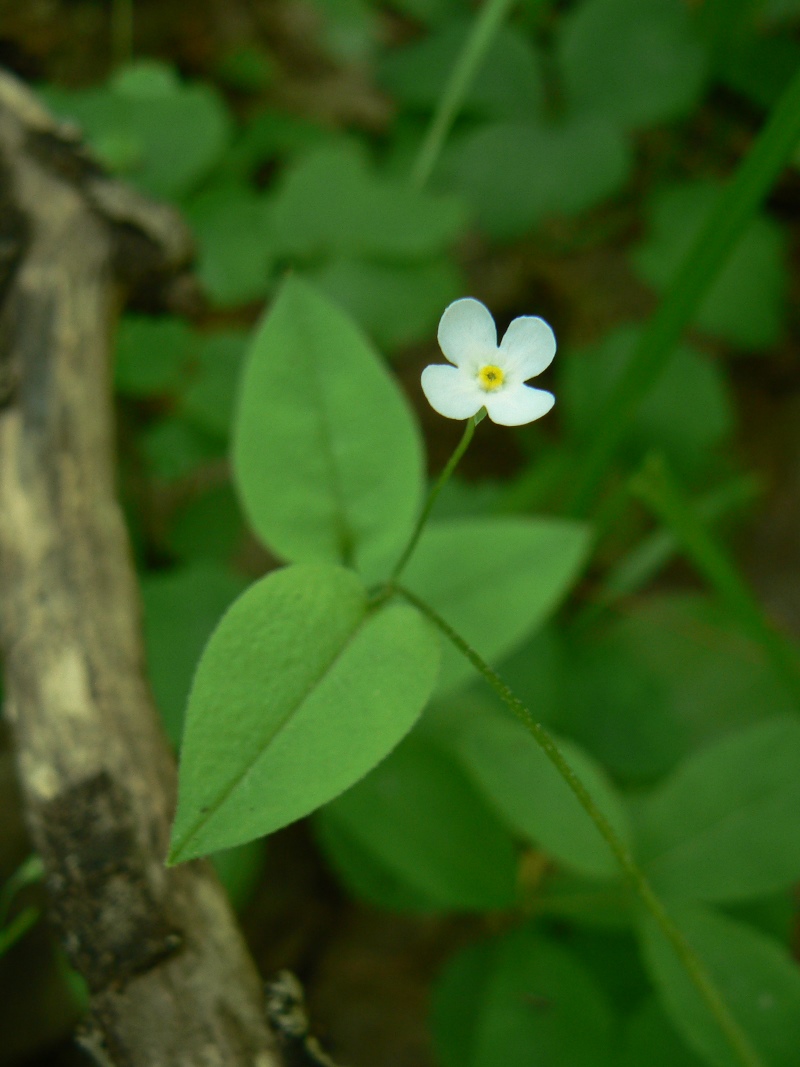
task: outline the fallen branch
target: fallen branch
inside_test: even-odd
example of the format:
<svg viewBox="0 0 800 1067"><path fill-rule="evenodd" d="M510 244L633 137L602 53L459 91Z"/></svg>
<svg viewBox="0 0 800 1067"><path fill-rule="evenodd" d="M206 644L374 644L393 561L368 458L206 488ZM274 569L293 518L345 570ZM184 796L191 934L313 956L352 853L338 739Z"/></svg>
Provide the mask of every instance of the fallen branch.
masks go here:
<svg viewBox="0 0 800 1067"><path fill-rule="evenodd" d="M189 236L174 213L105 178L81 150L74 133L56 124L29 92L8 75L0 75L0 436L0 644L4 661L6 712L13 730L28 826L45 866L53 917L72 965L82 974L90 989L90 1018L81 1040L99 1062L120 1067L244 1067L277 1067L280 1060L265 1018L261 986L224 894L207 863L193 863L167 871L163 865L175 795L175 770L144 676L139 597L125 526L114 492L110 342L120 308L132 289L140 298L170 300L180 292L190 254Z"/></svg>

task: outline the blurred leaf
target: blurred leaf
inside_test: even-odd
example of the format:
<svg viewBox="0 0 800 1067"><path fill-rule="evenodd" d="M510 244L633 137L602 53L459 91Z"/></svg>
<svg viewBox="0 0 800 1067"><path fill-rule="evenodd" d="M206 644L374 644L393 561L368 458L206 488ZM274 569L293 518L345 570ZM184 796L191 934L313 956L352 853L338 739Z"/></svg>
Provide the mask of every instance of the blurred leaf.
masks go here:
<svg viewBox="0 0 800 1067"><path fill-rule="evenodd" d="M566 949L544 938L529 925L498 938L475 944L457 954L448 964L435 987L431 1022L435 1046L444 1067L611 1067L612 1016L602 994L584 968Z"/></svg>
<svg viewBox="0 0 800 1067"><path fill-rule="evenodd" d="M618 1067L702 1067L706 1061L701 1059L685 1045L654 998L648 998L632 1017L628 1020L623 1033L622 1051Z"/></svg>
<svg viewBox="0 0 800 1067"><path fill-rule="evenodd" d="M167 417L146 428L140 436L141 447L152 475L165 481L172 481L187 475L208 462L223 458L224 444L218 438L206 434L179 417Z"/></svg>
<svg viewBox="0 0 800 1067"><path fill-rule="evenodd" d="M266 843L262 840L256 840L233 848L214 853L211 857L215 870L227 893L233 907L238 911L242 910L250 901L262 877L266 861Z"/></svg>
<svg viewBox="0 0 800 1067"><path fill-rule="evenodd" d="M134 396L144 396L174 392L182 382L193 344L193 333L181 319L170 317L153 317L129 314L122 318L118 332L115 371L115 387L118 392Z"/></svg>
<svg viewBox="0 0 800 1067"><path fill-rule="evenodd" d="M346 135L304 119L275 110L260 110L243 124L216 171L217 175L233 184L264 176L257 172L266 165L271 167L278 161L297 158L307 152L335 143Z"/></svg>
<svg viewBox="0 0 800 1067"><path fill-rule="evenodd" d="M734 1017L745 1032L768 1067L796 1067L800 1036L800 971L786 949L775 941L741 924L705 909L696 907L670 910L684 934L702 959ZM671 946L648 916L642 920L643 953L664 1007L675 1027L693 1049L714 1067L739 1067L740 1061L734 1056Z"/></svg>
<svg viewBox="0 0 800 1067"><path fill-rule="evenodd" d="M269 574L249 588L224 615L205 648L192 685L181 752L178 809L173 829L170 862L174 863L250 841L297 820L344 791L382 760L410 729L426 703L435 682L439 656L438 637L427 622L411 607L400 603L370 611L365 588L354 573L328 564L296 565Z"/></svg>
<svg viewBox="0 0 800 1067"><path fill-rule="evenodd" d="M461 202L451 196L438 196L413 189L407 182L381 177L371 170L362 154L352 146L341 145L311 152L286 172L271 200L271 224L278 253L289 258L311 258L322 255L410 259L424 259L439 252L457 237L466 222Z"/></svg>
<svg viewBox="0 0 800 1067"><path fill-rule="evenodd" d="M767 216L759 215L751 221L716 278L695 319L696 325L743 348L757 348L775 344L782 334L786 280L785 245L781 230ZM660 291L665 290L713 207L721 197L721 189L711 183L697 182L664 189L652 198L650 205L650 235L633 254L634 266L644 279Z"/></svg>
<svg viewBox="0 0 800 1067"><path fill-rule="evenodd" d="M209 562L197 562L192 565L146 576L141 580L144 609L144 634L149 680L169 738L177 746L180 741L186 704L195 670L203 649L214 628L229 605L243 591L247 582L227 569Z"/></svg>
<svg viewBox="0 0 800 1067"><path fill-rule="evenodd" d="M672 899L735 901L763 895L787 887L800 877L800 724L796 719L776 719L744 729L690 756L670 777L640 805L637 823L638 853L657 892Z"/></svg>
<svg viewBox="0 0 800 1067"><path fill-rule="evenodd" d="M207 559L221 562L228 561L244 535L244 523L242 514L232 488L229 484L213 487L190 501L175 513L168 535L168 547L175 556L184 561Z"/></svg>
<svg viewBox="0 0 800 1067"><path fill-rule="evenodd" d="M239 376L249 337L246 332L230 330L207 335L198 346L194 373L190 382L181 397L181 410L184 416L201 430L227 441L231 430Z"/></svg>
<svg viewBox="0 0 800 1067"><path fill-rule="evenodd" d="M270 56L259 47L252 45L241 45L225 53L216 65L216 75L225 84L238 91L250 93L260 93L267 89L275 79L276 67Z"/></svg>
<svg viewBox="0 0 800 1067"><path fill-rule="evenodd" d="M349 63L362 63L370 59L377 39L379 25L377 12L367 0L310 0L310 5L314 7L322 17L319 37L322 45L331 56L340 62Z"/></svg>
<svg viewBox="0 0 800 1067"><path fill-rule="evenodd" d="M456 267L450 260L443 258L417 263L391 264L341 258L334 259L312 274L316 284L351 314L359 324L382 348L393 349L426 339L433 334L443 309L464 291L464 284Z"/></svg>
<svg viewBox="0 0 800 1067"><path fill-rule="evenodd" d="M692 29L686 5L679 0L585 0L570 11L562 21L559 52L567 99L575 110L598 112L630 128L646 126L687 114L698 102L705 83L707 64L702 44Z"/></svg>
<svg viewBox="0 0 800 1067"><path fill-rule="evenodd" d="M540 113L543 101L540 60L528 39L513 27L500 26L487 50L485 56L468 89L462 107L463 113L495 118L529 119ZM406 108L433 110L438 102L451 71L467 40L472 25L453 20L422 40L390 52L383 61L379 73L380 80L395 100Z"/></svg>
<svg viewBox="0 0 800 1067"><path fill-rule="evenodd" d="M480 519L467 519L433 523L427 527L407 568L404 584L431 605L484 659L494 663L515 650L556 608L578 576L589 548L587 527L561 519L501 517ZM452 689L474 677L474 669L461 654L449 646L444 649L440 689Z"/></svg>
<svg viewBox="0 0 800 1067"><path fill-rule="evenodd" d="M474 132L454 139L451 147L445 152L440 169L442 182L466 198L474 209L479 224L490 236L499 240L510 240L529 231L549 216L576 214L592 206L618 190L625 183L631 162L629 146L620 130L603 116L581 116L551 125L517 122L488 123Z"/></svg>
<svg viewBox="0 0 800 1067"><path fill-rule="evenodd" d="M206 84L183 84L172 68L151 60L143 60L117 71L106 88L72 91L48 87L45 91L47 102L58 113L72 118L83 126L92 146L102 161L152 195L175 198L185 195L200 182L222 155L230 139L231 122L224 104L214 89Z"/></svg>
<svg viewBox="0 0 800 1067"><path fill-rule="evenodd" d="M733 407L725 377L717 365L694 349L682 346L675 351L627 429L625 442L630 453L638 457L653 448L663 451L680 470L692 474L702 471L713 459L713 450L730 436L733 426ZM641 335L641 329L622 327L611 332L593 348L574 353L559 362L560 377L559 400L563 419L569 433L583 444L595 433L616 382L629 362Z"/></svg>
<svg viewBox="0 0 800 1067"><path fill-rule="evenodd" d="M442 908L479 910L512 906L516 899L516 848L512 837L456 763L437 747L415 732L356 786L326 806L318 817L323 841L334 864L352 887L380 905L432 909ZM364 855L368 865L359 865L355 847Z"/></svg>
<svg viewBox="0 0 800 1067"><path fill-rule="evenodd" d="M234 434L234 464L236 483L252 525L267 546L285 559L357 562L372 578L376 567L400 551L413 527L422 495L422 448L416 423L404 397L374 351L346 314L299 277L290 275L255 335L246 364Z"/></svg>
<svg viewBox="0 0 800 1067"><path fill-rule="evenodd" d="M264 199L245 188L233 187L216 188L194 199L189 206L188 215L196 234L199 247L198 271L201 281L215 305L226 307L257 300L265 295L275 258L268 223Z"/></svg>
<svg viewBox="0 0 800 1067"><path fill-rule="evenodd" d="M453 743L465 767L485 794L487 799L514 830L554 859L585 875L603 878L618 875L619 865L572 791L533 738L518 721L503 713L487 709L486 714L467 717ZM577 745L557 736L556 741L562 754L623 841L629 837L626 814L622 802L601 767Z"/></svg>

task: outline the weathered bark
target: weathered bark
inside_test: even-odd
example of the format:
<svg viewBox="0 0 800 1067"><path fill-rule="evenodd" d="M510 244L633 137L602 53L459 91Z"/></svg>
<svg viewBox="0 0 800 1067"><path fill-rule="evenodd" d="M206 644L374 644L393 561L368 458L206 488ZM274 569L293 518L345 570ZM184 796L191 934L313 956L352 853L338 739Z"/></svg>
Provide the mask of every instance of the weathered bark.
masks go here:
<svg viewBox="0 0 800 1067"><path fill-rule="evenodd" d="M165 870L164 861L175 794L175 769L144 678L139 599L124 522L115 498L109 345L119 307L132 287L161 294L178 280L191 252L187 232L171 210L149 202L102 175L18 82L2 74L0 94L0 641L4 662L7 715L12 726L30 834L45 863L54 919L72 963L89 984L92 1011L82 1041L101 1063L130 1066L275 1067L279 1061L264 1015L262 990L222 890L205 862Z"/></svg>

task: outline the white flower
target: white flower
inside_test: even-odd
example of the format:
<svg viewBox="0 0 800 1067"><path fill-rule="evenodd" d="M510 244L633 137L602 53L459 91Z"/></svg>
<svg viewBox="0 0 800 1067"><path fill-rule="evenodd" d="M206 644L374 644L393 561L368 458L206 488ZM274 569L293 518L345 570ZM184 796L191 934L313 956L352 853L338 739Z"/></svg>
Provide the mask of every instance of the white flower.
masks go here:
<svg viewBox="0 0 800 1067"><path fill-rule="evenodd" d="M423 391L430 404L440 414L451 419L468 419L484 407L493 422L507 426L522 425L544 416L552 407L556 399L551 393L525 385L526 380L537 375L550 365L557 349L553 330L543 319L533 316L518 317L512 321L498 348L496 326L488 309L475 298L463 298L451 303L444 312L438 328L438 340L442 352L452 365L430 365L423 371L421 381Z"/></svg>

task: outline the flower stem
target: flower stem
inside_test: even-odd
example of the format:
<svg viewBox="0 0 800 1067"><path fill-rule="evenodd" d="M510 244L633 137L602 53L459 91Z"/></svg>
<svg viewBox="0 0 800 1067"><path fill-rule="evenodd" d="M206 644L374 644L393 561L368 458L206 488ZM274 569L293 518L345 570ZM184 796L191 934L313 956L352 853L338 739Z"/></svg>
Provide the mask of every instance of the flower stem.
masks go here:
<svg viewBox="0 0 800 1067"><path fill-rule="evenodd" d="M465 44L450 74L412 169L411 182L416 188L422 188L428 181L440 154L445 141L462 105L467 91L490 44L514 0L486 0L477 17Z"/></svg>
<svg viewBox="0 0 800 1067"><path fill-rule="evenodd" d="M564 758L551 734L542 726L502 679L457 632L429 605L404 587L395 586L395 591L413 605L441 631L470 662L531 734L579 801L614 855L643 903L674 950L703 1001L717 1023L737 1061L744 1067L764 1067L760 1057L732 1014L700 958L671 918L622 839L617 834L584 785Z"/></svg>
<svg viewBox="0 0 800 1067"><path fill-rule="evenodd" d="M417 523L405 548L394 568L389 579L388 585L393 585L399 577L413 554L437 498L442 489L453 473L465 452L474 434L475 428L485 415L485 408L467 421L464 432L460 441L442 472L430 491Z"/></svg>

